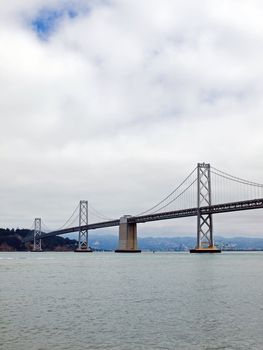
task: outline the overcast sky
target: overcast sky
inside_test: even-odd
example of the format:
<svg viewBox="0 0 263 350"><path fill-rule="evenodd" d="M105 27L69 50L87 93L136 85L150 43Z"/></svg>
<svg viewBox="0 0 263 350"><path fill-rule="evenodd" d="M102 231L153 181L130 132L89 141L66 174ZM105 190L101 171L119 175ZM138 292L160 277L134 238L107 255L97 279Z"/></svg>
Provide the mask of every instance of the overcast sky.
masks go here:
<svg viewBox="0 0 263 350"><path fill-rule="evenodd" d="M200 162L209 162L216 167L238 176L263 183L263 38L263 1L227 0L188 0L184 1L174 0L90 0L10 0L0 2L0 110L1 126L0 149L0 227L30 227L34 217L41 217L50 228L54 229L63 224L81 199L86 199L105 215L116 218L124 214L135 214L156 203L182 180ZM215 233L226 235L244 235L263 236L263 211L215 216ZM196 234L196 218L139 225L139 235L173 235Z"/></svg>

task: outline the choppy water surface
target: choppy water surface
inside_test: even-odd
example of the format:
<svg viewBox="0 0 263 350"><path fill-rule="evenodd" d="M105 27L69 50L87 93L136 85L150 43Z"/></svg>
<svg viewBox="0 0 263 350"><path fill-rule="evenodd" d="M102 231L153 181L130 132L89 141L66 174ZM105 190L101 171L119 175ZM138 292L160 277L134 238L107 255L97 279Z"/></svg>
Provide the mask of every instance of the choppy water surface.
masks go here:
<svg viewBox="0 0 263 350"><path fill-rule="evenodd" d="M263 253L226 253L219 255L191 255L187 253L149 253L132 255L108 253L79 254L73 253L0 253L0 349L10 350L121 349L247 349L263 349Z"/></svg>

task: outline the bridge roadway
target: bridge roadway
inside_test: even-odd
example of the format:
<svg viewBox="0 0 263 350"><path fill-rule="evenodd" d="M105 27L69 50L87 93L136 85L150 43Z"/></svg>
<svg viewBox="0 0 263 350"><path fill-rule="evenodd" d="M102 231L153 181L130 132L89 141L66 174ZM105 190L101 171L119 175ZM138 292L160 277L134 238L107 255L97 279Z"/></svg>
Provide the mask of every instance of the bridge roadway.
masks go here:
<svg viewBox="0 0 263 350"><path fill-rule="evenodd" d="M257 209L263 208L263 198L258 199L249 200L226 203L209 206L200 207L200 213L204 215L209 214L213 214L230 212ZM163 220L180 218L193 216L197 216L198 212L198 207L195 208L185 209L151 214L139 216L131 216L127 218L128 223L144 223L146 222ZM96 223L81 226L81 230L91 230L95 229L108 227L119 226L121 220L117 219L114 220ZM75 232L79 232L80 226L76 226L51 232L42 234L40 238L44 238L59 235ZM33 239L28 237L25 241L29 241Z"/></svg>

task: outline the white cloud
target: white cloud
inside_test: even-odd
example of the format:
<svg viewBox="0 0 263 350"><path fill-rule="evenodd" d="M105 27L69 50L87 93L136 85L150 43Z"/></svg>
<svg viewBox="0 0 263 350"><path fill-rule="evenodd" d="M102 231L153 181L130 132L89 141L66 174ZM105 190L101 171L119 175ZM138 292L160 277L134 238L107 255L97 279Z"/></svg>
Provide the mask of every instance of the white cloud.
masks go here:
<svg viewBox="0 0 263 350"><path fill-rule="evenodd" d="M206 161L239 176L262 182L263 167L261 161L263 147L262 128L263 34L260 14L263 6L259 1L210 1L161 1L77 1L65 2L65 6L72 6L78 13L77 17L62 16L47 40L41 40L30 23L45 9L61 8L61 1L13 1L0 3L0 40L1 136L0 143L1 171L0 175L1 211L1 226L28 226L35 216L41 216L53 229L67 218L79 199L89 199L96 207L109 216L117 217L123 214L140 212L157 201L181 180L200 161ZM220 234L258 233L263 232L261 214L253 214L257 227L248 221L244 222L244 213L235 216L234 224L222 216L214 218ZM172 224L176 227L176 232L189 233L195 230L195 220L164 223L148 224L153 233L162 230L172 233Z"/></svg>

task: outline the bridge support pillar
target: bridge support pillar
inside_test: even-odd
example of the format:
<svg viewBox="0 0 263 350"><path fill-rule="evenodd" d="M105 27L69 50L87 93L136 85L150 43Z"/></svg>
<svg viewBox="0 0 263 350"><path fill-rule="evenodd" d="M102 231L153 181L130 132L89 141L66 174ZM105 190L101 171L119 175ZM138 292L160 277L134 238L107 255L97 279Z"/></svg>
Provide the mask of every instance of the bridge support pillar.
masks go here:
<svg viewBox="0 0 263 350"><path fill-rule="evenodd" d="M213 232L213 227L212 214L202 214L200 207L204 206L211 206L211 183L210 168L210 164L198 163L197 168L197 205L198 209L197 222L197 244L195 249L191 249L189 253L219 253L222 251L214 245Z"/></svg>
<svg viewBox="0 0 263 350"><path fill-rule="evenodd" d="M82 226L88 225L88 201L85 201L81 200L79 206L79 233L78 248L74 250L76 251L74 252L89 253L93 250L89 247L88 242L88 229L82 229Z"/></svg>
<svg viewBox="0 0 263 350"><path fill-rule="evenodd" d="M137 224L135 223L128 223L128 218L131 216L127 215L126 215L120 218L119 233L119 246L117 250L114 251L117 253L139 253L142 251L138 249L137 244Z"/></svg>
<svg viewBox="0 0 263 350"><path fill-rule="evenodd" d="M34 240L33 251L36 252L40 252L42 251L41 244L41 238L40 240L41 232L41 218L35 218L34 223Z"/></svg>

